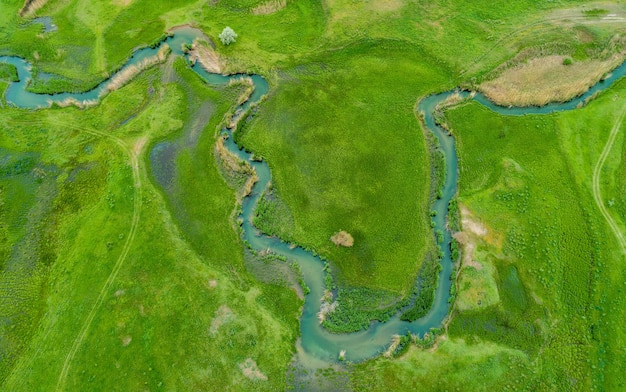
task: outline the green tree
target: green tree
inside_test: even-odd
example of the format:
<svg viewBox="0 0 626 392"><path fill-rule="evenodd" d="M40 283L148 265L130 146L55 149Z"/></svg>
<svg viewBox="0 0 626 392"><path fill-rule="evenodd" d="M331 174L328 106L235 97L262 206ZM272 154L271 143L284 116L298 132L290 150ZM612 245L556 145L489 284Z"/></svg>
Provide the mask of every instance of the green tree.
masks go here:
<svg viewBox="0 0 626 392"><path fill-rule="evenodd" d="M223 29L222 33L218 36L223 45L229 45L234 42L235 42L238 36L233 29L227 26Z"/></svg>

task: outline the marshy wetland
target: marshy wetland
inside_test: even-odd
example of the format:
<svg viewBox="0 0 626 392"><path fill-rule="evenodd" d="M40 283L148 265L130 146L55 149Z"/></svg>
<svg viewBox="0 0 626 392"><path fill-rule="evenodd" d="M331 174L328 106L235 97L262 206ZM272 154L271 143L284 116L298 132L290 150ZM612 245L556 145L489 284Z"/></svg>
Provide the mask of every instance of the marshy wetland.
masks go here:
<svg viewBox="0 0 626 392"><path fill-rule="evenodd" d="M18 15L23 4L9 4L0 31L7 39L0 47L1 134L0 138L1 340L0 381L6 390L162 389L205 390L409 390L620 390L622 371L624 223L626 212L623 153L624 64L596 76L590 89L563 91L558 85L529 87L529 93L548 97L543 106L498 106L472 88L516 83L538 63L547 76L570 59L580 65L614 62L623 54L624 12L617 4L545 3L496 9L488 1L467 5L376 0L366 4L343 2L236 1L205 4L117 2L111 7L81 2L38 2L29 17L44 17L45 28ZM215 37L227 23L240 34L236 42L224 47ZM457 33L467 37L462 45L452 38ZM72 31L67 21L80 20Z"/></svg>

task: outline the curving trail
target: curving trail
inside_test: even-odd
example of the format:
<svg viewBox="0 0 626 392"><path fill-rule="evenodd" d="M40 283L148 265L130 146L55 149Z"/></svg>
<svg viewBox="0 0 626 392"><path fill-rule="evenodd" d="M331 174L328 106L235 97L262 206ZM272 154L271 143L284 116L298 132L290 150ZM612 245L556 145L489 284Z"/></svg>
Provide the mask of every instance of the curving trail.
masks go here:
<svg viewBox="0 0 626 392"><path fill-rule="evenodd" d="M61 128L78 132L86 133L91 135L110 139L116 144L128 155L133 175L134 195L133 215L131 221L131 225L128 235L121 252L112 270L100 291L97 298L88 315L82 325L79 333L72 343L71 349L66 356L57 382L56 391L60 391L64 389L65 381L69 372L73 360L78 350L82 344L88 332L98 310L115 279L128 254L134 239L140 218L140 214L142 205L142 185L140 173L139 158L143 144L139 144L138 148L130 149L126 143L121 139L117 137L98 130L78 127L74 125L59 121L48 121L21 121L30 125L37 125L42 126L51 124Z"/></svg>
<svg viewBox="0 0 626 392"><path fill-rule="evenodd" d="M517 35L533 28L545 25L549 25L556 22L563 22L567 21L584 23L587 22L600 24L615 23L626 23L626 20L622 16L609 19L596 19L585 16L565 16L562 16L542 19L535 22L529 23L506 34L497 40L494 44L481 54L470 61L466 67L458 73L459 76L463 76L475 67L478 63L504 44L504 43Z"/></svg>
<svg viewBox="0 0 626 392"><path fill-rule="evenodd" d="M126 259L135 236L140 218L140 214L142 205L142 186L138 158L141 150L129 149L125 142L118 138L109 134L99 131L91 129L80 129L75 127L57 123L56 125L63 126L78 131L87 133L96 136L105 137L110 139L116 143L129 157L133 175L134 193L134 203L130 229L122 250L112 270L100 291L97 298L72 345L70 350L66 356L57 382L56 391L60 391L64 389L65 382L73 360L78 350L81 346L89 330L95 316L105 297L116 278L121 267Z"/></svg>
<svg viewBox="0 0 626 392"><path fill-rule="evenodd" d="M232 137L226 138L227 148L240 159L249 161L260 177L251 194L243 200L241 212L243 235L253 249L260 250L270 249L277 254L292 258L299 264L303 271L305 281L311 292L307 298L300 322L303 352L316 360L337 362L337 352L347 352L346 359L356 362L378 355L389 346L389 336L410 333L421 335L442 324L449 314L449 301L452 282L450 278L453 271L450 250L451 233L446 227L447 204L456 192L458 170L454 138L437 125L433 114L437 105L453 93L473 99L494 111L503 115L543 114L574 109L595 91L590 92L565 103L538 108L524 108L502 107L491 104L482 94L472 95L468 92L449 92L431 95L420 100L416 109L424 114L425 125L438 139L446 160L446 181L444 185L444 197L438 201L435 222L444 233L442 268L433 304L428 314L412 323L402 321L397 315L384 323L377 323L367 330L351 334L331 334L321 327L317 318L325 286L323 264L320 258L301 248L294 248L274 238L258 234L250 218L261 194L271 179L271 175L267 162L253 161L251 155L237 145ZM123 247L95 301L85 318L65 357L57 381L55 391L63 390L74 359L85 340L95 317L111 288L132 246L140 219L142 204L142 189L139 159L144 140L139 140L133 147L115 136L93 129L84 129L62 122L56 122L58 126L110 139L128 155L133 175L134 195L133 212L129 232ZM617 237L622 249L626 254L626 241L624 235L603 204L600 192L600 173L616 138L626 113L626 107L614 125L593 174L593 192L595 200L604 217ZM237 106L237 120L255 103L259 101L269 88L266 80L257 75L236 74L227 76L209 73L198 67L191 68L209 84L221 85L242 77L251 77L255 88L251 98ZM193 30L166 39L163 43L170 42L173 49L193 38L197 32ZM31 94L25 100L38 98L24 106L31 108L42 108L41 97ZM64 95L55 95L47 98L44 103L62 102L66 99ZM624 73L606 81L602 89L607 88ZM224 127L223 132L231 136L232 129ZM24 62L17 61L15 67L24 67ZM29 76L28 69L23 70L23 75ZM88 97L91 91L80 96ZM176 55L184 56L182 51ZM16 98L23 99L19 94Z"/></svg>
<svg viewBox="0 0 626 392"><path fill-rule="evenodd" d="M592 185L593 195L597 205L605 219L614 233L621 247L622 253L626 253L626 239L620 228L606 208L602 199L600 187L600 175L605 162L610 152L622 124L622 122L626 114L626 108L624 108L615 123L611 131L607 142L597 162L593 172Z"/></svg>

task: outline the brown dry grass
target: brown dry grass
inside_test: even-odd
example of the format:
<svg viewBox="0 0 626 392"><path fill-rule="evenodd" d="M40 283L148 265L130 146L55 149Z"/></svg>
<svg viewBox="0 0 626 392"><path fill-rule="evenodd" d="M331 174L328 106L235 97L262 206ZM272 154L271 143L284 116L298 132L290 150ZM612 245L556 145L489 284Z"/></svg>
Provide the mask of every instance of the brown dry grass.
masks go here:
<svg viewBox="0 0 626 392"><path fill-rule="evenodd" d="M100 97L120 88L123 86L144 70L150 67L163 62L167 59L170 49L168 45L164 44L159 50L156 55L147 58L136 64L125 67L111 77L109 82L100 94Z"/></svg>
<svg viewBox="0 0 626 392"><path fill-rule="evenodd" d="M164 44L156 55L147 58L136 64L130 65L124 68L115 74L110 78L109 82L100 93L98 98L101 98L107 94L120 88L126 84L144 70L152 66L163 62L167 59L170 49L168 45ZM94 106L98 104L98 100L86 100L80 101L74 98L70 97L62 101L54 102L60 107L75 106L80 108L84 108ZM47 101L51 104L53 103L50 99ZM139 148L144 147L141 144Z"/></svg>
<svg viewBox="0 0 626 392"><path fill-rule="evenodd" d="M353 238L348 232L341 230L330 238L333 243L338 246L351 247L352 247L354 243L354 239Z"/></svg>
<svg viewBox="0 0 626 392"><path fill-rule="evenodd" d="M274 13L286 7L288 1L284 0L270 0L257 6L252 9L252 13L255 15L266 15Z"/></svg>
<svg viewBox="0 0 626 392"><path fill-rule="evenodd" d="M236 196L239 203L245 196L249 195L254 185L258 180L258 177L256 172L249 163L241 160L229 151L224 144L224 138L220 137L217 141L215 147L215 153L217 158L220 163L222 168L232 175L237 174L246 174L248 177L244 185L241 190Z"/></svg>
<svg viewBox="0 0 626 392"><path fill-rule="evenodd" d="M444 101L438 103L435 109L438 110L442 110L456 105L460 103L464 100L461 95L460 92L456 92L446 97Z"/></svg>
<svg viewBox="0 0 626 392"><path fill-rule="evenodd" d="M86 100L80 101L74 98L70 97L61 101L55 102L51 101L53 100L49 100L47 101L51 104L53 103L60 107L65 107L72 106L72 105L82 109L83 108L85 108L95 106L98 104L98 100Z"/></svg>
<svg viewBox="0 0 626 392"><path fill-rule="evenodd" d="M326 315L334 311L337 307L339 305L337 301L333 301L333 294L330 290L325 290L322 298L321 299L320 311L316 314L320 323L324 322L326 318Z"/></svg>
<svg viewBox="0 0 626 392"><path fill-rule="evenodd" d="M36 11L40 9L46 4L48 0L25 0L24 5L21 10L20 8L19 14L20 16L25 17L33 15Z"/></svg>
<svg viewBox="0 0 626 392"><path fill-rule="evenodd" d="M606 60L591 60L576 62L570 65L562 65L566 56L558 55L550 55L531 59L524 63L502 71L495 79L482 83L478 88L490 99L498 104L519 106L544 105L550 102L566 101L583 93L623 61L623 55L615 55Z"/></svg>
<svg viewBox="0 0 626 392"><path fill-rule="evenodd" d="M207 72L216 73L222 73L224 65L219 55L210 45L203 43L199 42L195 42L190 52L190 59L194 62L198 62Z"/></svg>
<svg viewBox="0 0 626 392"><path fill-rule="evenodd" d="M240 95L237 101L237 105L241 105L248 100L254 91L254 83L250 77L244 77L246 78L234 79L229 80L229 86L241 85L245 87L244 91Z"/></svg>
<svg viewBox="0 0 626 392"><path fill-rule="evenodd" d="M258 177L255 171L251 176L248 177L248 179L244 185L242 189L241 196L241 198L248 196L251 192L253 187L258 180Z"/></svg>

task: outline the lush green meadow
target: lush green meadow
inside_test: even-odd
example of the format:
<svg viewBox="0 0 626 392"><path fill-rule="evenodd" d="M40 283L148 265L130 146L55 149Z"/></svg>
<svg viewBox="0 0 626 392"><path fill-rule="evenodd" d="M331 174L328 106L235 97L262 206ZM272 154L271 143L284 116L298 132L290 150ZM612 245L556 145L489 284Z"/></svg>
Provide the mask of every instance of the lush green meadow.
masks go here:
<svg viewBox="0 0 626 392"><path fill-rule="evenodd" d="M301 386L291 378L302 301L288 285L299 277L278 262L246 252L234 218L242 177L233 178L214 149L219 129L241 92L239 87L208 88L180 59L149 69L91 109L19 110L0 102L0 390L279 390ZM134 49L157 42L172 27L187 23L202 29L214 41L227 71L261 73L270 83L270 91L252 118L237 130L237 141L270 164L273 184L260 206L254 223L265 232L318 253L329 262L332 284L340 304L324 325L335 331L357 330L386 317L409 299L418 275L432 255L436 239L429 222L433 157L414 108L419 98L459 86L473 86L498 74L497 65L514 66L539 55L568 55L576 61L605 58L624 50L625 22L602 19L609 13L626 16L620 5L577 1L424 1L374 0L276 1L268 14L265 0L196 1L50 1L36 14L51 16L59 31L42 34L42 27L18 16L22 0L0 0L0 55L18 55L33 63L36 79L28 88L40 92L82 91L99 83L126 62ZM400 358L382 358L340 368L340 386L348 390L624 390L624 258L618 239L595 200L599 198L621 233L626 233L626 141L620 127L594 187L594 170L626 100L626 82L620 82L580 110L545 116L503 117L475 103L462 104L444 112L457 142L460 172L459 190L465 258L456 281L458 298L444 332L433 348L410 347ZM216 37L227 24L240 35L235 45L222 46ZM16 78L14 68L0 64L0 93ZM355 239L352 247L338 247L329 238L344 229ZM329 369L305 376L332 382Z"/></svg>
<svg viewBox="0 0 626 392"><path fill-rule="evenodd" d="M201 160L194 170L180 172L196 179L178 179L183 184L203 179L199 190L187 184L181 197L183 207L203 205L203 214L193 214L195 221L180 223L168 195L150 183L145 154L152 142L192 126L194 106L190 102L209 102L224 113L233 102L236 92L207 90L188 69L171 83L161 84L161 73L157 68L105 99L99 107L85 111L71 109L31 112L25 121L23 110L4 110L2 120L13 125L2 133L4 171L3 198L3 254L7 254L2 276L3 350L2 377L7 390L55 389L61 369L90 309L96 305L96 314L73 359L64 386L70 389L103 388L113 382L121 390L134 390L148 387L193 390L236 385L245 389L257 388L238 366L250 358L269 381L260 388L273 389L284 385L285 369L291 359L296 336L299 301L293 292L283 287L260 284L244 268L241 244L230 218L234 203L234 191L227 186L218 172L212 150L216 127L222 116L214 115L202 131L195 148L186 153ZM111 138L118 138L129 151L140 152L139 166L141 197L140 218L136 236L117 276L98 307L97 298L121 253L133 219L136 189L127 156ZM198 236L221 238L196 250ZM189 232L188 227L202 226L203 233ZM90 130L101 131L105 134L90 134ZM120 126L132 115L137 116ZM193 197L195 204L185 201Z"/></svg>
<svg viewBox="0 0 626 392"><path fill-rule="evenodd" d="M511 117L500 116L475 103L465 104L446 113L457 141L460 164L459 202L472 213L468 224L481 225L486 232L474 238L473 261L460 270L457 307L448 328L448 333L434 352L413 349L399 361L382 359L356 367L353 379L356 386L364 388L370 385L394 389L423 386L438 390L622 390L624 365L622 360L624 256L614 234L602 218L593 198L591 180L593 169L624 104L626 85L622 81L583 109L554 115ZM616 173L623 168L623 136L619 136L602 175L604 203L614 200L610 210L623 228L623 215L619 210L619 177ZM444 369L444 375L433 378L425 369ZM421 363L418 368L411 367L410 363Z"/></svg>

